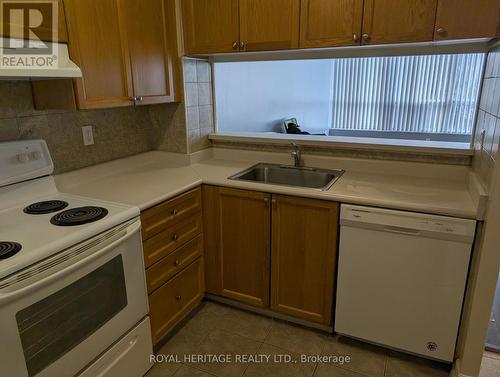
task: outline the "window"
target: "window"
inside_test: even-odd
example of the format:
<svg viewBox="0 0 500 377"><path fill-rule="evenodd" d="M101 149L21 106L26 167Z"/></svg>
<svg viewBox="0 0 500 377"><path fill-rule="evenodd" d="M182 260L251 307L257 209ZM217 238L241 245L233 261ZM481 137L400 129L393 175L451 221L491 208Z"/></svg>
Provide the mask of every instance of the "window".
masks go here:
<svg viewBox="0 0 500 377"><path fill-rule="evenodd" d="M284 132L283 121L290 118L296 118L302 131L312 134L414 139L464 142L471 141L484 63L485 53L465 54L354 58L284 61L215 63L215 79L218 131L223 132Z"/></svg>

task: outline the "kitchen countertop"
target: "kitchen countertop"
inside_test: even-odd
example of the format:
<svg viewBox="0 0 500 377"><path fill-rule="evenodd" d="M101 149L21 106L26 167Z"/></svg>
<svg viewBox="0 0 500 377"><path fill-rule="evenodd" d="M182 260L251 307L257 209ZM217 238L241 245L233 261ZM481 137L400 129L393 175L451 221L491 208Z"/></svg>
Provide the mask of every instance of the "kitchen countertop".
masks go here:
<svg viewBox="0 0 500 377"><path fill-rule="evenodd" d="M73 171L55 176L57 186L60 191L89 197L132 205L144 210L192 188L199 186L202 182L199 175L184 159L172 158L172 154L158 151L153 151Z"/></svg>
<svg viewBox="0 0 500 377"><path fill-rule="evenodd" d="M405 210L475 219L478 215L478 209L468 190L466 179L452 179L439 177L411 176L407 174L387 174L373 173L346 168L344 175L327 192L311 189L229 180L228 177L259 162L268 161L252 160L241 161L237 159L221 158L209 158L196 163L190 163L188 158L178 157L170 153L154 151L102 164L55 176L56 182L60 191L138 206L142 211L203 183L216 185L343 202L347 203Z"/></svg>

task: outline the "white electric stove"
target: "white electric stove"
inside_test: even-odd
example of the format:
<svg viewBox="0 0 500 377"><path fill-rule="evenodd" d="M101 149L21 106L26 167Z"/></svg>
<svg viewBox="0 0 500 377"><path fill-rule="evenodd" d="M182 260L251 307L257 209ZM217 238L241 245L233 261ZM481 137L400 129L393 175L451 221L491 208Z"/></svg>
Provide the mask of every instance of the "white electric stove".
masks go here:
<svg viewBox="0 0 500 377"><path fill-rule="evenodd" d="M140 228L139 208L61 193L57 189L52 177L53 165L46 143L40 140L0 143L0 330L5 351L0 354L0 375L25 376L112 376L116 375L143 376L150 367L149 357L152 350Z"/></svg>

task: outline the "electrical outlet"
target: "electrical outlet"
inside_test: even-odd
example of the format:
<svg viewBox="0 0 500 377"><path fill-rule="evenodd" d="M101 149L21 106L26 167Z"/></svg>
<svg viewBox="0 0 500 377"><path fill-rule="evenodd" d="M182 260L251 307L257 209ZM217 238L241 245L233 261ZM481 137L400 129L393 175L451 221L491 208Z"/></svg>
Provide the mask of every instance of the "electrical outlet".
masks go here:
<svg viewBox="0 0 500 377"><path fill-rule="evenodd" d="M85 146L94 145L93 126L91 125L87 126L83 126L82 129L83 138L83 142Z"/></svg>

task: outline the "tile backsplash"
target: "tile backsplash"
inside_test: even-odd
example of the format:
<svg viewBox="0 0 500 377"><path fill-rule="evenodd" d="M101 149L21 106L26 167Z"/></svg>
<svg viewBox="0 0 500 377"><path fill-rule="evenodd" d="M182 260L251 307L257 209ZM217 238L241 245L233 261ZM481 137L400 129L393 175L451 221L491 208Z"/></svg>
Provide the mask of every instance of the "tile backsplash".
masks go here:
<svg viewBox="0 0 500 377"><path fill-rule="evenodd" d="M484 187L489 190L496 161L498 158L498 154L500 139L500 44L489 51L483 82L475 135L475 155L473 161L473 167Z"/></svg>
<svg viewBox="0 0 500 377"><path fill-rule="evenodd" d="M211 66L209 62L202 60L188 58L184 58L183 62L184 72L185 101L186 103L186 118L188 133L188 147L190 153L205 149L211 146L208 136L214 130L213 115L212 86L212 77Z"/></svg>
<svg viewBox="0 0 500 377"><path fill-rule="evenodd" d="M47 141L55 166L55 174L135 154L157 149L181 153L187 153L187 141L184 111L184 106L178 103L148 106L128 107L97 110L69 111L38 111L34 109L31 88L29 81L0 81L0 141L40 138ZM95 145L84 146L81 126L93 126Z"/></svg>

